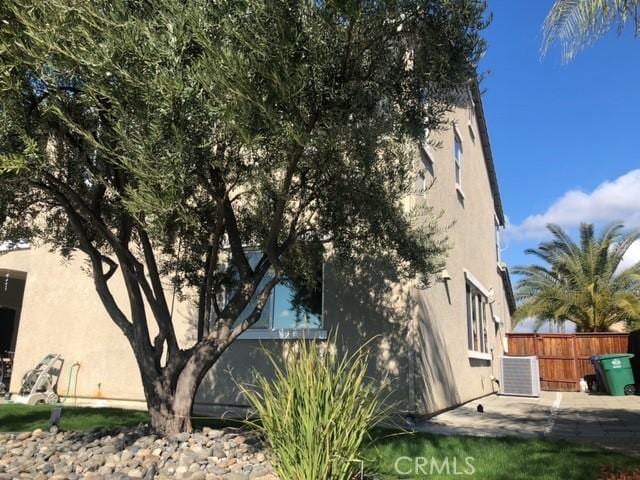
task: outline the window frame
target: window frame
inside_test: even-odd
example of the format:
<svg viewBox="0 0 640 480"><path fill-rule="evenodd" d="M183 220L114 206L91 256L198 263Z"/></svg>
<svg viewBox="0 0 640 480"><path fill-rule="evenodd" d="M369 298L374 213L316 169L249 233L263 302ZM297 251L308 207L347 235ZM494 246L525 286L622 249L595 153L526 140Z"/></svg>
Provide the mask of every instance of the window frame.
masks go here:
<svg viewBox="0 0 640 480"><path fill-rule="evenodd" d="M0 242L0 252L11 252L18 251L27 250L31 249L31 243L24 241L12 242L6 241L2 241L4 242Z"/></svg>
<svg viewBox="0 0 640 480"><path fill-rule="evenodd" d="M424 140L418 144L418 155L419 159L417 167L416 177L415 194L422 197L426 196L427 187L430 185L427 179L427 175L430 171L433 175L434 159L434 154L429 142L429 137L431 132L429 128L425 128Z"/></svg>
<svg viewBox="0 0 640 480"><path fill-rule="evenodd" d="M454 172L454 180L456 189L462 194L462 165L464 150L463 145L462 136L457 126L454 123L453 134L454 132L453 139L454 139L453 144Z"/></svg>
<svg viewBox="0 0 640 480"><path fill-rule="evenodd" d="M499 265L502 261L501 252L501 235L500 230L502 227L496 215L494 213L494 228L495 232L496 252L496 256L497 262Z"/></svg>
<svg viewBox="0 0 640 480"><path fill-rule="evenodd" d="M260 326L256 323L243 332L238 338L238 340L277 340L314 339L324 340L328 338L328 333L325 327L325 274L326 262L322 261L322 275L320 325L316 328L274 328L275 312L275 302L276 285L271 292L268 302L268 306L271 311L268 317L268 326ZM261 252L259 248L245 247L245 252Z"/></svg>
<svg viewBox="0 0 640 480"><path fill-rule="evenodd" d="M419 146L418 158L417 165L415 194L422 197L426 196L428 188L431 184L428 178L427 178L434 164L433 158L433 154L430 147L427 144Z"/></svg>
<svg viewBox="0 0 640 480"><path fill-rule="evenodd" d="M467 336L467 348L469 358L490 361L492 360L492 349L490 345L487 327L490 312L488 312L490 293L471 273L465 270L465 292ZM476 334L474 337L474 327Z"/></svg>

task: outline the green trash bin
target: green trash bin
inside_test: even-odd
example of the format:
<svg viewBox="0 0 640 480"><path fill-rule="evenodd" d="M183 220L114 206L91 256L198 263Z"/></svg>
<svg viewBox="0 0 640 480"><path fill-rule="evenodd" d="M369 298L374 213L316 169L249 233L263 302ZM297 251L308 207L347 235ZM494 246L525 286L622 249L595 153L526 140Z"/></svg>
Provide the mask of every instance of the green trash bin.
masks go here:
<svg viewBox="0 0 640 480"><path fill-rule="evenodd" d="M633 354L611 354L607 355L601 355L598 360L601 366L607 385L607 390L610 394L615 396L632 395L636 393L635 381L630 361L634 356Z"/></svg>

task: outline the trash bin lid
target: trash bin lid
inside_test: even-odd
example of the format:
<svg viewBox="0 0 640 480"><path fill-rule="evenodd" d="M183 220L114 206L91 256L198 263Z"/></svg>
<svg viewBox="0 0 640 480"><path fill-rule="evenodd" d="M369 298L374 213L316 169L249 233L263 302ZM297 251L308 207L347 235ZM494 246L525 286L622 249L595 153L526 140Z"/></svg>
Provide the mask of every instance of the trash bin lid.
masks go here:
<svg viewBox="0 0 640 480"><path fill-rule="evenodd" d="M597 360L603 360L617 358L633 358L634 354L623 353L619 353L617 354L613 354L597 355Z"/></svg>

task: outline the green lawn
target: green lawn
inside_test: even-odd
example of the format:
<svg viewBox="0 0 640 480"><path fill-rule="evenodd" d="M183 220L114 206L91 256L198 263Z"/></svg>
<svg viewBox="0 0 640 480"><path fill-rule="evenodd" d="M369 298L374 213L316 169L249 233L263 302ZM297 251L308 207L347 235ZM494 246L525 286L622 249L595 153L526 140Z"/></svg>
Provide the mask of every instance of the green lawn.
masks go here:
<svg viewBox="0 0 640 480"><path fill-rule="evenodd" d="M403 434L379 438L367 452L367 463L375 468L385 479L408 478L448 479L459 478L502 480L534 479L555 480L579 480L598 479L604 467L615 471L640 469L640 459L592 447L563 442L557 442L535 439L494 438L439 436L420 434ZM464 475L465 471L471 471L465 461L468 456L473 458L468 460L475 470L474 475ZM412 470L410 474L400 476L395 469L396 460L401 474ZM446 462L447 457L449 475L446 475ZM454 463L458 473L454 473Z"/></svg>
<svg viewBox="0 0 640 480"><path fill-rule="evenodd" d="M62 405L62 412L60 426L62 430L77 431L90 431L98 427L109 428L123 426L135 426L141 423L149 423L149 417L147 413L142 411L112 408L95 408L66 406ZM2 404L0 408L0 432L13 432L33 430L37 428L47 429L52 408L50 405L32 406L17 404ZM195 427L202 426L218 427L231 426L238 426L241 422L230 420L206 420L194 419L193 423Z"/></svg>
<svg viewBox="0 0 640 480"><path fill-rule="evenodd" d="M60 426L63 430L84 431L89 431L97 427L104 427L108 428L120 426L134 426L142 422L148 422L148 416L146 412L130 410L107 408L94 408L68 407L63 405ZM33 430L37 428L47 429L52 408L50 405L32 406L13 404L0 405L0 432L12 432Z"/></svg>
<svg viewBox="0 0 640 480"><path fill-rule="evenodd" d="M597 479L603 468L608 467L616 470L640 468L640 459L585 446L568 443L539 440L523 440L504 438L450 437L419 434L403 434L390 436L385 432L381 432L377 441L365 453L367 471L375 470L384 479L411 478L426 478L430 479L457 478L508 480L528 479L569 480ZM118 409L69 407L62 406L61 428L65 430L86 431L99 427L134 426L141 422L148 422L148 415L144 412ZM0 432L15 432L47 427L52 406L30 406L8 404L0 406ZM228 421L195 421L196 425L224 426L232 423ZM396 473L394 466L399 457L398 466L401 472L412 472L404 476ZM464 475L464 471L469 471L469 463L475 471L473 475ZM448 476L445 462L448 458Z"/></svg>

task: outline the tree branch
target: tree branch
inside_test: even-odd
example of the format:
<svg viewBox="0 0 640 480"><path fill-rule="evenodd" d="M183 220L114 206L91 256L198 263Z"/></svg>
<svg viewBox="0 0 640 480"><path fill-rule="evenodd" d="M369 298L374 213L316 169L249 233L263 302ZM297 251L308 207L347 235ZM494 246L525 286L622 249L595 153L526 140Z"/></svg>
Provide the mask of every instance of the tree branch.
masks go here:
<svg viewBox="0 0 640 480"><path fill-rule="evenodd" d="M241 279L249 276L252 271L244 250L240 233L238 228L237 221L233 207L227 195L226 194L222 201L222 207L226 230L229 240L232 256L231 260L238 271Z"/></svg>
<svg viewBox="0 0 640 480"><path fill-rule="evenodd" d="M164 335L165 339L168 343L169 351L169 355L173 355L179 348L176 336L161 280L161 279L152 245L147 233L144 229L140 228L137 231L141 244L147 268L153 291L153 301L158 311L155 317L159 328Z"/></svg>
<svg viewBox="0 0 640 480"><path fill-rule="evenodd" d="M224 232L224 214L222 204L218 202L217 207L216 224L214 232L210 241L210 246L207 252L204 269L205 276L204 282L200 289L199 310L197 336L199 342L208 332L208 327L211 314L211 309L212 305L218 315L219 310L215 296L213 280L218 264L221 239Z"/></svg>
<svg viewBox="0 0 640 480"><path fill-rule="evenodd" d="M132 340L132 325L126 316L118 306L108 286L107 281L113 274L116 268L115 263L111 260L107 261L110 266L110 270L105 275L102 265L103 260L107 258L103 255L91 244L86 235L86 231L82 219L65 196L45 184L38 182L30 182L31 185L55 197L68 216L73 229L78 238L81 248L89 257L92 264L94 282L98 293L112 319L129 339Z"/></svg>
<svg viewBox="0 0 640 480"><path fill-rule="evenodd" d="M265 251L269 257L272 264L278 273L282 273L282 267L279 259L277 241L281 228L293 178L298 164L301 159L304 152L304 145L298 143L292 154L287 167L275 207L274 214L266 240L265 245ZM310 120L306 130L307 135L311 134L316 124L320 117L320 113L317 109Z"/></svg>

